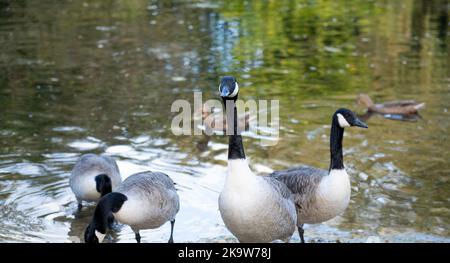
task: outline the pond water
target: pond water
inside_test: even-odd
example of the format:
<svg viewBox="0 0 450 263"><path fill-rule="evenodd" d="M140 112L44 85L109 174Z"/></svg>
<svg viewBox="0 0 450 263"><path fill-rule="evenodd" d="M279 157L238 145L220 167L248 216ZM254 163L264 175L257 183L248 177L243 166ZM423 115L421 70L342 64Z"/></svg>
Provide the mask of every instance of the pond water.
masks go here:
<svg viewBox="0 0 450 263"><path fill-rule="evenodd" d="M218 98L217 86L221 75L235 75L241 85L240 99L279 100L280 134L276 146L262 146L256 134L245 134L244 144L252 169L262 174L302 163L327 169L329 162L329 134L331 114L338 108L345 107L364 113L354 100L359 93L367 93L376 101L411 99L427 103L416 121L395 121L376 115L367 120L369 130L347 129L344 141L344 157L352 185L351 203L345 213L326 223L305 226L307 242L450 242L450 74L448 0L411 0L399 1L375 0L325 1L321 0L279 1L98 1L14 1L0 0L0 242L79 242L94 210L94 203L77 213L75 199L68 185L70 172L78 157L84 153L106 154L115 157L124 177L141 170L165 171L177 184L182 204L175 227L174 242L237 242L226 229L219 214L217 201L226 173L227 139L223 136L174 136L170 129L172 117L171 104L177 99L193 100L193 91L202 91L204 100ZM170 232L170 223L158 229L142 231L143 242L167 242ZM107 242L134 242L134 235L128 226L119 226L107 238ZM296 232L291 242L300 241Z"/></svg>

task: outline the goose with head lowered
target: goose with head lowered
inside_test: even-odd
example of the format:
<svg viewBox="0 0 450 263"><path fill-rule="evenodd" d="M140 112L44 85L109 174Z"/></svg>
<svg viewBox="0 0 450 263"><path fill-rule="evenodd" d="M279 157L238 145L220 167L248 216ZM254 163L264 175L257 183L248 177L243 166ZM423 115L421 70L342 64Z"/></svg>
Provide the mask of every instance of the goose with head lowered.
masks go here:
<svg viewBox="0 0 450 263"><path fill-rule="evenodd" d="M238 83L234 77L227 76L222 78L219 88L223 102L227 111L227 120L230 120L227 133L229 135L228 158L228 169L224 187L219 196L219 208L221 216L228 230L241 242L271 242L277 240L289 241L295 231L296 217L296 210L290 190L282 183L274 178L255 175L250 169L244 151L242 138L238 131L236 102L239 91Z"/></svg>
<svg viewBox="0 0 450 263"><path fill-rule="evenodd" d="M297 224L301 242L304 243L303 228L303 224L313 224L327 221L342 213L348 206L350 199L351 189L349 177L345 169L343 161L342 143L344 132L344 128L354 126L364 128L369 128L366 124L357 118L356 114L347 109L339 109L333 114L330 138L330 149L331 159L330 166L328 171L314 167L304 166L297 167L272 173L270 176L282 182L289 188L293 195L297 212Z"/></svg>
<svg viewBox="0 0 450 263"><path fill-rule="evenodd" d="M175 221L175 217L179 209L179 197L174 186L172 179L165 173L148 171L134 174L125 179L116 191L110 193L101 198L96 207L93 218L85 232L85 242L90 243L101 243L105 237L111 215L120 223L129 225L135 233L135 237L138 243L140 243L141 237L139 231L145 229L152 229L160 227L168 221L171 223L171 231L169 243L173 243L173 232Z"/></svg>
<svg viewBox="0 0 450 263"><path fill-rule="evenodd" d="M118 187L122 180L118 167L114 159L108 156L101 156L93 154L84 154L77 161L71 173L69 183L72 190L78 202L78 209L82 209L82 201L92 202L93 201L97 202L101 197L109 193Z"/></svg>

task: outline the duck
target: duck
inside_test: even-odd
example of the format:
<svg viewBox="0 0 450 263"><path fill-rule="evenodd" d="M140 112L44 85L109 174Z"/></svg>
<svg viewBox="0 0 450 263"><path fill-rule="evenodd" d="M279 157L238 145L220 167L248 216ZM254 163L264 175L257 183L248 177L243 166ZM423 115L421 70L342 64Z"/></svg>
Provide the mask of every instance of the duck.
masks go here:
<svg viewBox="0 0 450 263"><path fill-rule="evenodd" d="M360 120L355 113L348 109L342 108L336 111L332 116L332 121L330 137L330 165L328 171L323 169L304 165L280 171L275 171L269 176L278 180L286 185L292 193L297 213L297 225L300 238L302 243L305 243L303 224L315 224L327 221L341 214L347 207L350 201L351 189L350 180L348 175L344 166L342 146L343 137L345 128L350 127L355 127L368 128L367 124Z"/></svg>
<svg viewBox="0 0 450 263"><path fill-rule="evenodd" d="M357 103L364 106L368 108L368 112L374 112L384 114L410 115L417 114L418 110L425 107L425 103L420 103L413 100L406 100L392 101L384 103L379 104L375 104L367 94L359 94L357 98Z"/></svg>
<svg viewBox="0 0 450 263"><path fill-rule="evenodd" d="M108 218L112 215L115 220L123 224L129 225L135 234L135 238L138 244L142 241L139 231L145 229L153 229L158 228L168 221L171 223L171 231L168 243L173 243L173 233L176 214L178 213L180 205L179 198L173 181L166 173L146 171L134 174L125 179L116 190L102 197L96 206L92 220L86 229L84 237L86 243L101 243L104 239L107 230L110 226Z"/></svg>
<svg viewBox="0 0 450 263"><path fill-rule="evenodd" d="M201 138L196 144L196 148L201 152L206 151L212 135L216 132L221 132L225 135L228 129L228 127L226 118L223 114L223 112L210 112L204 103L203 107L197 109L196 112L202 116L203 124L205 129L205 133L203 133ZM255 116L251 117L250 112L245 112L245 114L238 117L238 129L242 131L246 131L250 129L250 124L251 120L253 120Z"/></svg>
<svg viewBox="0 0 450 263"><path fill-rule="evenodd" d="M81 201L93 202L97 202L100 198L109 193L118 187L122 180L120 172L116 162L112 157L106 156L101 156L94 154L84 154L78 159L71 172L69 182L70 187L76 198L78 203L78 209L81 210L83 206Z"/></svg>
<svg viewBox="0 0 450 263"><path fill-rule="evenodd" d="M229 135L228 152L228 164L227 173L224 186L219 196L219 210L223 221L227 229L241 242L249 243L250 242L271 242L279 240L287 242L289 241L296 229L296 211L294 201L291 192L282 182L271 177L255 175L250 168L244 152L243 142L242 137L238 131L237 118L237 110L235 104L238 97L239 87L236 79L231 76L226 76L221 79L219 90L226 110L228 105L231 105L226 114L233 114L233 133Z"/></svg>
<svg viewBox="0 0 450 263"><path fill-rule="evenodd" d="M213 112L209 111L205 103L205 105L197 110L197 112L201 113L202 118L204 121L205 129L212 131L220 131L224 133L228 130L228 127L226 118L222 112ZM243 131L244 130L248 130L251 118L250 112L247 112L243 115L238 117L238 124L239 130Z"/></svg>

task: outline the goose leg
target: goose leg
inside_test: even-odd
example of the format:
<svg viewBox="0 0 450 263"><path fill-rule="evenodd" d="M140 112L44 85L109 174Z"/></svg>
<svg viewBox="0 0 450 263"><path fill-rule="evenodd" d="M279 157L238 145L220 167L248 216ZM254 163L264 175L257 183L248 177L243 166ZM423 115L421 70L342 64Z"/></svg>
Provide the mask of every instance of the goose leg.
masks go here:
<svg viewBox="0 0 450 263"><path fill-rule="evenodd" d="M173 232L175 221L175 219L174 219L170 221L171 225L171 233L168 243L173 243Z"/></svg>
<svg viewBox="0 0 450 263"><path fill-rule="evenodd" d="M305 243L304 237L304 233L303 224L299 225L301 226L298 226L298 230L301 241L301 243Z"/></svg>
<svg viewBox="0 0 450 263"><path fill-rule="evenodd" d="M141 243L141 237L138 230L137 232L136 230L135 235L135 236L137 243Z"/></svg>

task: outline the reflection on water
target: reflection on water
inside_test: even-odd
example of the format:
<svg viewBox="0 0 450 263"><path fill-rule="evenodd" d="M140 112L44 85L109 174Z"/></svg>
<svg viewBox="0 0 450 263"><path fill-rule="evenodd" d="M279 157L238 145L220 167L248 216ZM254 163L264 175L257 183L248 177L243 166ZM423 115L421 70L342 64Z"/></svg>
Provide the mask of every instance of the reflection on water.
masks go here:
<svg viewBox="0 0 450 263"><path fill-rule="evenodd" d="M422 119L421 115L419 114L410 114L406 115L402 114L384 114L369 112L367 112L363 114L359 114L358 117L362 120L366 122L368 122L369 118L373 117L378 115L383 117L387 119L401 121L405 121L414 122L419 120Z"/></svg>
<svg viewBox="0 0 450 263"><path fill-rule="evenodd" d="M280 141L274 147L261 147L257 135L245 134L245 148L255 170L264 173L302 163L326 168L328 164L328 137L331 113L338 107L348 107L363 112L354 102L358 93L367 93L377 101L412 99L425 102L427 106L415 122L397 122L374 114L368 121L368 131L348 130L344 144L345 162L352 180L352 202L344 214L324 224L306 227L309 241L322 242L347 241L450 242L449 134L450 116L448 103L450 99L448 5L446 0L365 1L353 0L342 3L326 1L141 1L0 1L0 242L79 242L95 206L76 212L76 202L68 186L69 172L80 154L90 152L107 154L116 158L124 177L138 171L149 169L167 172L177 184L182 202L175 229L175 241L206 242L236 241L225 228L218 211L217 200L226 172L226 139L222 136L173 136L170 131L171 118L170 105L176 99L193 100L193 91L203 91L203 98L217 98L217 86L220 75L234 74L240 82L242 99L280 99ZM167 242L171 227L167 224L160 229L143 231L144 242ZM134 235L127 226L116 226L116 231L108 238L109 242L134 242Z"/></svg>

